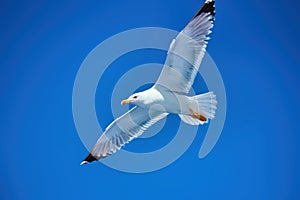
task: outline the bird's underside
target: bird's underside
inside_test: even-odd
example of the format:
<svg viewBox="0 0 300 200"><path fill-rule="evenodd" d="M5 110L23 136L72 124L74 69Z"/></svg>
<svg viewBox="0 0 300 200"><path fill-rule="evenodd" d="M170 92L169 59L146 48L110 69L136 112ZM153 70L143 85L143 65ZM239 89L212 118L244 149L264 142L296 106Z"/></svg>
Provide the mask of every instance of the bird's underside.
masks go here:
<svg viewBox="0 0 300 200"><path fill-rule="evenodd" d="M170 113L174 114L178 114L182 121L191 125L197 125L207 123L209 119L214 119L216 108L216 96L211 92L189 97L187 95L193 83L206 50L208 36L211 32L213 25L214 17L215 13L214 0L207 0L201 8L183 30L177 36L170 45L164 66L160 75L154 86L148 90L131 95L128 99L122 101L122 104L132 103L136 106L120 117L114 120L106 129L81 164L85 164L91 162L104 158L114 153L127 143L141 135L145 130L158 121L165 117ZM162 105L163 109L152 109L154 105ZM171 99L172 94L175 98Z"/></svg>

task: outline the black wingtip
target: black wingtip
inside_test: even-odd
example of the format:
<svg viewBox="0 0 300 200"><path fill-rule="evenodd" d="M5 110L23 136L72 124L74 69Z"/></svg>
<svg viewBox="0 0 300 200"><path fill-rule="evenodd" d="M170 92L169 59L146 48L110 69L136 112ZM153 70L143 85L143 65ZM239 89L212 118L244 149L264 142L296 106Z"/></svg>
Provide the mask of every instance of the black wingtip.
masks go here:
<svg viewBox="0 0 300 200"><path fill-rule="evenodd" d="M215 16L215 0L207 0L204 4L196 14L193 18L193 19L200 15L200 14L205 13L210 13L211 16Z"/></svg>
<svg viewBox="0 0 300 200"><path fill-rule="evenodd" d="M94 157L90 152L85 159L81 162L81 165L85 164L98 160L96 157Z"/></svg>

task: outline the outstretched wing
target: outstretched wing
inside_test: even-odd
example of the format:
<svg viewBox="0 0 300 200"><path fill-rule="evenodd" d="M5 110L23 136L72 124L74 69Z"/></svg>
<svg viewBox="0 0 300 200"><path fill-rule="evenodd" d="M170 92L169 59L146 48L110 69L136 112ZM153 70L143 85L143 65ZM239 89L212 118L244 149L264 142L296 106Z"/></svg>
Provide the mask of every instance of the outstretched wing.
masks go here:
<svg viewBox="0 0 300 200"><path fill-rule="evenodd" d="M213 26L214 17L215 13L214 0L207 0L202 7L188 24L178 35L172 42L169 48L167 57L162 71L154 87L162 86L165 88L174 92L183 93L185 94L188 93L193 83L198 70L205 53L207 44L208 36L211 32L210 30Z"/></svg>
<svg viewBox="0 0 300 200"><path fill-rule="evenodd" d="M120 117L115 120L107 127L105 131L100 137L97 142L89 153L87 157L85 158L81 164L85 164L108 156L120 149L121 147L135 138L141 135L145 130L158 121L168 115L168 113L164 113L157 111L152 111L149 114L149 110L139 107L135 107Z"/></svg>

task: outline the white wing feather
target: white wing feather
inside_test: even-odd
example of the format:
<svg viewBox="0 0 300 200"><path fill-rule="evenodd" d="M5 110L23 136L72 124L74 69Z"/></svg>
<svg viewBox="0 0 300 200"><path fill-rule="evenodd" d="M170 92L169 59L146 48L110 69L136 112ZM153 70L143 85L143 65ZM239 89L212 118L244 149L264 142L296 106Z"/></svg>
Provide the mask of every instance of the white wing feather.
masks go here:
<svg viewBox="0 0 300 200"><path fill-rule="evenodd" d="M168 51L168 54L162 71L154 87L162 88L158 86L162 86L167 89L174 92L186 94L188 93L193 83L198 70L205 53L206 49L207 41L209 38L208 36L211 32L211 28L213 27L214 1L207 1L197 14L188 24L178 35L175 40L173 40Z"/></svg>
<svg viewBox="0 0 300 200"><path fill-rule="evenodd" d="M145 130L158 121L168 115L168 113L157 112L155 113L151 112L151 118L149 115L149 111L150 110L138 107L135 107L120 117L115 120L107 127L105 131L98 140L90 152L94 158L98 159L106 157L110 155L120 149L124 145L142 134Z"/></svg>

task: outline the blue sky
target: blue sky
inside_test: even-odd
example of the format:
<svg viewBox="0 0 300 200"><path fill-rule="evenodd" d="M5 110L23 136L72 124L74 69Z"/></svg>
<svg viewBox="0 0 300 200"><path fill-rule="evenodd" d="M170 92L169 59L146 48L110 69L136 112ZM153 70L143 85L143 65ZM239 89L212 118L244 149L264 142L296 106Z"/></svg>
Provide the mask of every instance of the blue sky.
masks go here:
<svg viewBox="0 0 300 200"><path fill-rule="evenodd" d="M184 155L171 165L161 170L144 174L128 174L111 169L99 163L95 163L87 166L79 166L87 151L77 135L72 116L72 90L77 71L88 53L102 41L115 34L133 28L151 26L168 28L180 31L200 7L204 1L188 0L176 1L166 0L140 1L136 0L122 1L117 0L108 2L96 1L77 2L71 1L11 1L1 2L0 11L1 36L0 45L0 96L1 121L0 150L2 155L0 169L0 199L67 199L98 198L151 199L155 198L184 199L299 199L300 169L299 156L299 83L299 39L300 31L298 10L299 4L296 0L254 1L216 0L216 21L208 48L222 75L227 93L227 118L221 138L209 156L202 160L197 157L200 145L204 137L200 129L193 143ZM152 51L148 54L139 52L130 59L125 57L106 72L104 79L115 81L119 75L115 70L121 68L125 72L135 65L151 61L164 62L160 52ZM103 126L108 125L113 119L109 109L110 99L97 93L97 112ZM173 125L168 124L153 142L153 146L158 147L172 138ZM127 149L143 152L145 141L137 140ZM168 120L179 122L178 118L171 116ZM201 77L196 79L201 83ZM107 86L108 93L111 86Z"/></svg>

